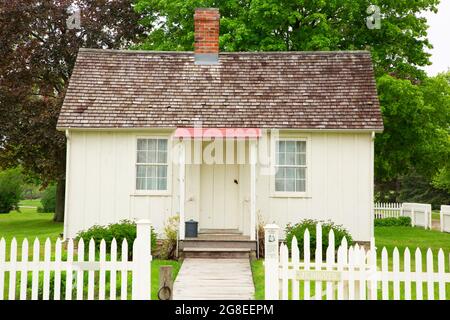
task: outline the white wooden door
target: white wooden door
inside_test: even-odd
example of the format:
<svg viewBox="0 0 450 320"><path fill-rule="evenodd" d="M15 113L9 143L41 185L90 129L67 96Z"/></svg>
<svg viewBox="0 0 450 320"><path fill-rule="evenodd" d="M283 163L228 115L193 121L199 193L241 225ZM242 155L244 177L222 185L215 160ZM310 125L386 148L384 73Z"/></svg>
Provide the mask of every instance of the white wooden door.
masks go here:
<svg viewBox="0 0 450 320"><path fill-rule="evenodd" d="M239 229L239 165L218 165L201 165L201 195L200 218L199 225L201 229Z"/></svg>

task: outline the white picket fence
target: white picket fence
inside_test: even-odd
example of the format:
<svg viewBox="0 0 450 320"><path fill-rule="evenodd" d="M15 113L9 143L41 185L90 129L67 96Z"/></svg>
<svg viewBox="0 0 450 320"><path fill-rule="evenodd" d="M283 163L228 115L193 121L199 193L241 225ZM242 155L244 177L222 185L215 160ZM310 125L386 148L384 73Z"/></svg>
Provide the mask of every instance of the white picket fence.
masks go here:
<svg viewBox="0 0 450 320"><path fill-rule="evenodd" d="M94 240L91 239L88 245L88 256L85 260L85 245L82 239L78 242L76 250L72 239L67 241L67 251L63 252L63 242L57 238L54 248L54 259L52 259L52 245L50 239L45 240L43 261L40 254L41 244L37 238L33 243L32 250L32 258L29 262L29 243L27 239L23 240L21 248L21 260L17 259L18 245L15 239L11 240L9 259L6 261L6 242L3 237L0 241L0 300L13 300L17 298L21 300L50 300L70 299L82 300L107 299L114 300L120 297L121 300L127 300L129 296L128 283L128 273L131 272L132 278L131 299L136 300L149 300L151 296L151 229L150 222L146 220L137 221L137 237L133 244L133 261L128 261L129 245L125 239L121 245L121 260L117 259L117 243L114 238L111 245L110 257L107 261L106 243L103 239L100 244L100 249L97 256ZM65 282L65 289L62 291L63 278ZM31 277L31 293L28 286ZM74 251L78 251L74 261ZM84 280L87 279L87 290L85 290L86 285ZM62 258L66 252L66 259ZM109 283L105 282L108 277ZM109 291L108 297L105 295Z"/></svg>
<svg viewBox="0 0 450 320"><path fill-rule="evenodd" d="M403 216L410 217L411 219L412 226L418 226L423 227L426 229L432 229L432 208L431 204L413 203L403 203L402 208L402 212Z"/></svg>
<svg viewBox="0 0 450 320"><path fill-rule="evenodd" d="M374 213L375 219L393 218L397 218L403 215L402 212L402 204L400 203L375 203L374 206Z"/></svg>
<svg viewBox="0 0 450 320"><path fill-rule="evenodd" d="M450 232L450 205L442 205L440 211L440 222L441 232Z"/></svg>
<svg viewBox="0 0 450 320"><path fill-rule="evenodd" d="M265 240L266 255L265 260L265 299L320 300L402 300L432 300L437 299L441 300L450 299L450 292L446 293L446 285L450 283L450 273L446 271L444 252L440 249L437 255L437 271L435 265L434 253L429 249L426 253L424 271L422 250L417 249L414 253L414 265L412 265L411 251L407 248L401 254L396 247L390 256L384 247L381 252L381 265L377 259L375 240L371 241L370 249L366 249L357 245L349 247L344 237L336 253L334 234L331 230L328 236L329 245L326 251L326 260L322 256L322 230L320 224L316 228L317 239L315 251L316 260L311 259L309 230L305 231L303 249L302 254L297 245L297 239L293 237L290 255L288 248L284 243L278 246L278 232L279 228L275 225L267 225L265 229L266 233Z"/></svg>

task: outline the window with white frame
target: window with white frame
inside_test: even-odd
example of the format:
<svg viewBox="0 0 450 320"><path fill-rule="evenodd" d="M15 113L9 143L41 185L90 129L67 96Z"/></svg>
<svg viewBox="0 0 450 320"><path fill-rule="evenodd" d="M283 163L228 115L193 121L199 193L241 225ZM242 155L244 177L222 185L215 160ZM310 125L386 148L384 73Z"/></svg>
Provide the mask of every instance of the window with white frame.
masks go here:
<svg viewBox="0 0 450 320"><path fill-rule="evenodd" d="M275 147L276 155L275 192L306 192L306 172L307 168L306 157L306 141L302 140L277 140Z"/></svg>
<svg viewBox="0 0 450 320"><path fill-rule="evenodd" d="M139 138L137 141L137 152L136 175L136 190L146 190L163 191L167 190L168 156L168 139L160 138Z"/></svg>

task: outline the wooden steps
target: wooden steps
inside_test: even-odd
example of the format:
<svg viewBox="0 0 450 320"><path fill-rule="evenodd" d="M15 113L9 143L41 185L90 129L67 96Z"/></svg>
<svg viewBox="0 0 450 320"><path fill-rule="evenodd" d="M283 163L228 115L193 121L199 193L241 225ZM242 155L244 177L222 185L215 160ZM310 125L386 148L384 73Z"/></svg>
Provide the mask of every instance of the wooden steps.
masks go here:
<svg viewBox="0 0 450 320"><path fill-rule="evenodd" d="M183 257L188 258L249 258L249 256L252 251L256 251L256 241L251 241L249 237L244 235L236 230L218 230L201 230L197 238L187 238L183 241L180 241L180 248Z"/></svg>

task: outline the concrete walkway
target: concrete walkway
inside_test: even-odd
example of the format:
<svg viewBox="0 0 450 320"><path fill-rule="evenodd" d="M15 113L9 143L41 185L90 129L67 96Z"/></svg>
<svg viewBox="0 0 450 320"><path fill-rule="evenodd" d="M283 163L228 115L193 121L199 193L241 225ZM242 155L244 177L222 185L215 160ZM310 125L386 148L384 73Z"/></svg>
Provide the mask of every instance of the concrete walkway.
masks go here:
<svg viewBox="0 0 450 320"><path fill-rule="evenodd" d="M184 260L174 284L174 300L180 300L184 299L189 300L249 300L254 299L254 287L249 259L210 259L188 258Z"/></svg>

